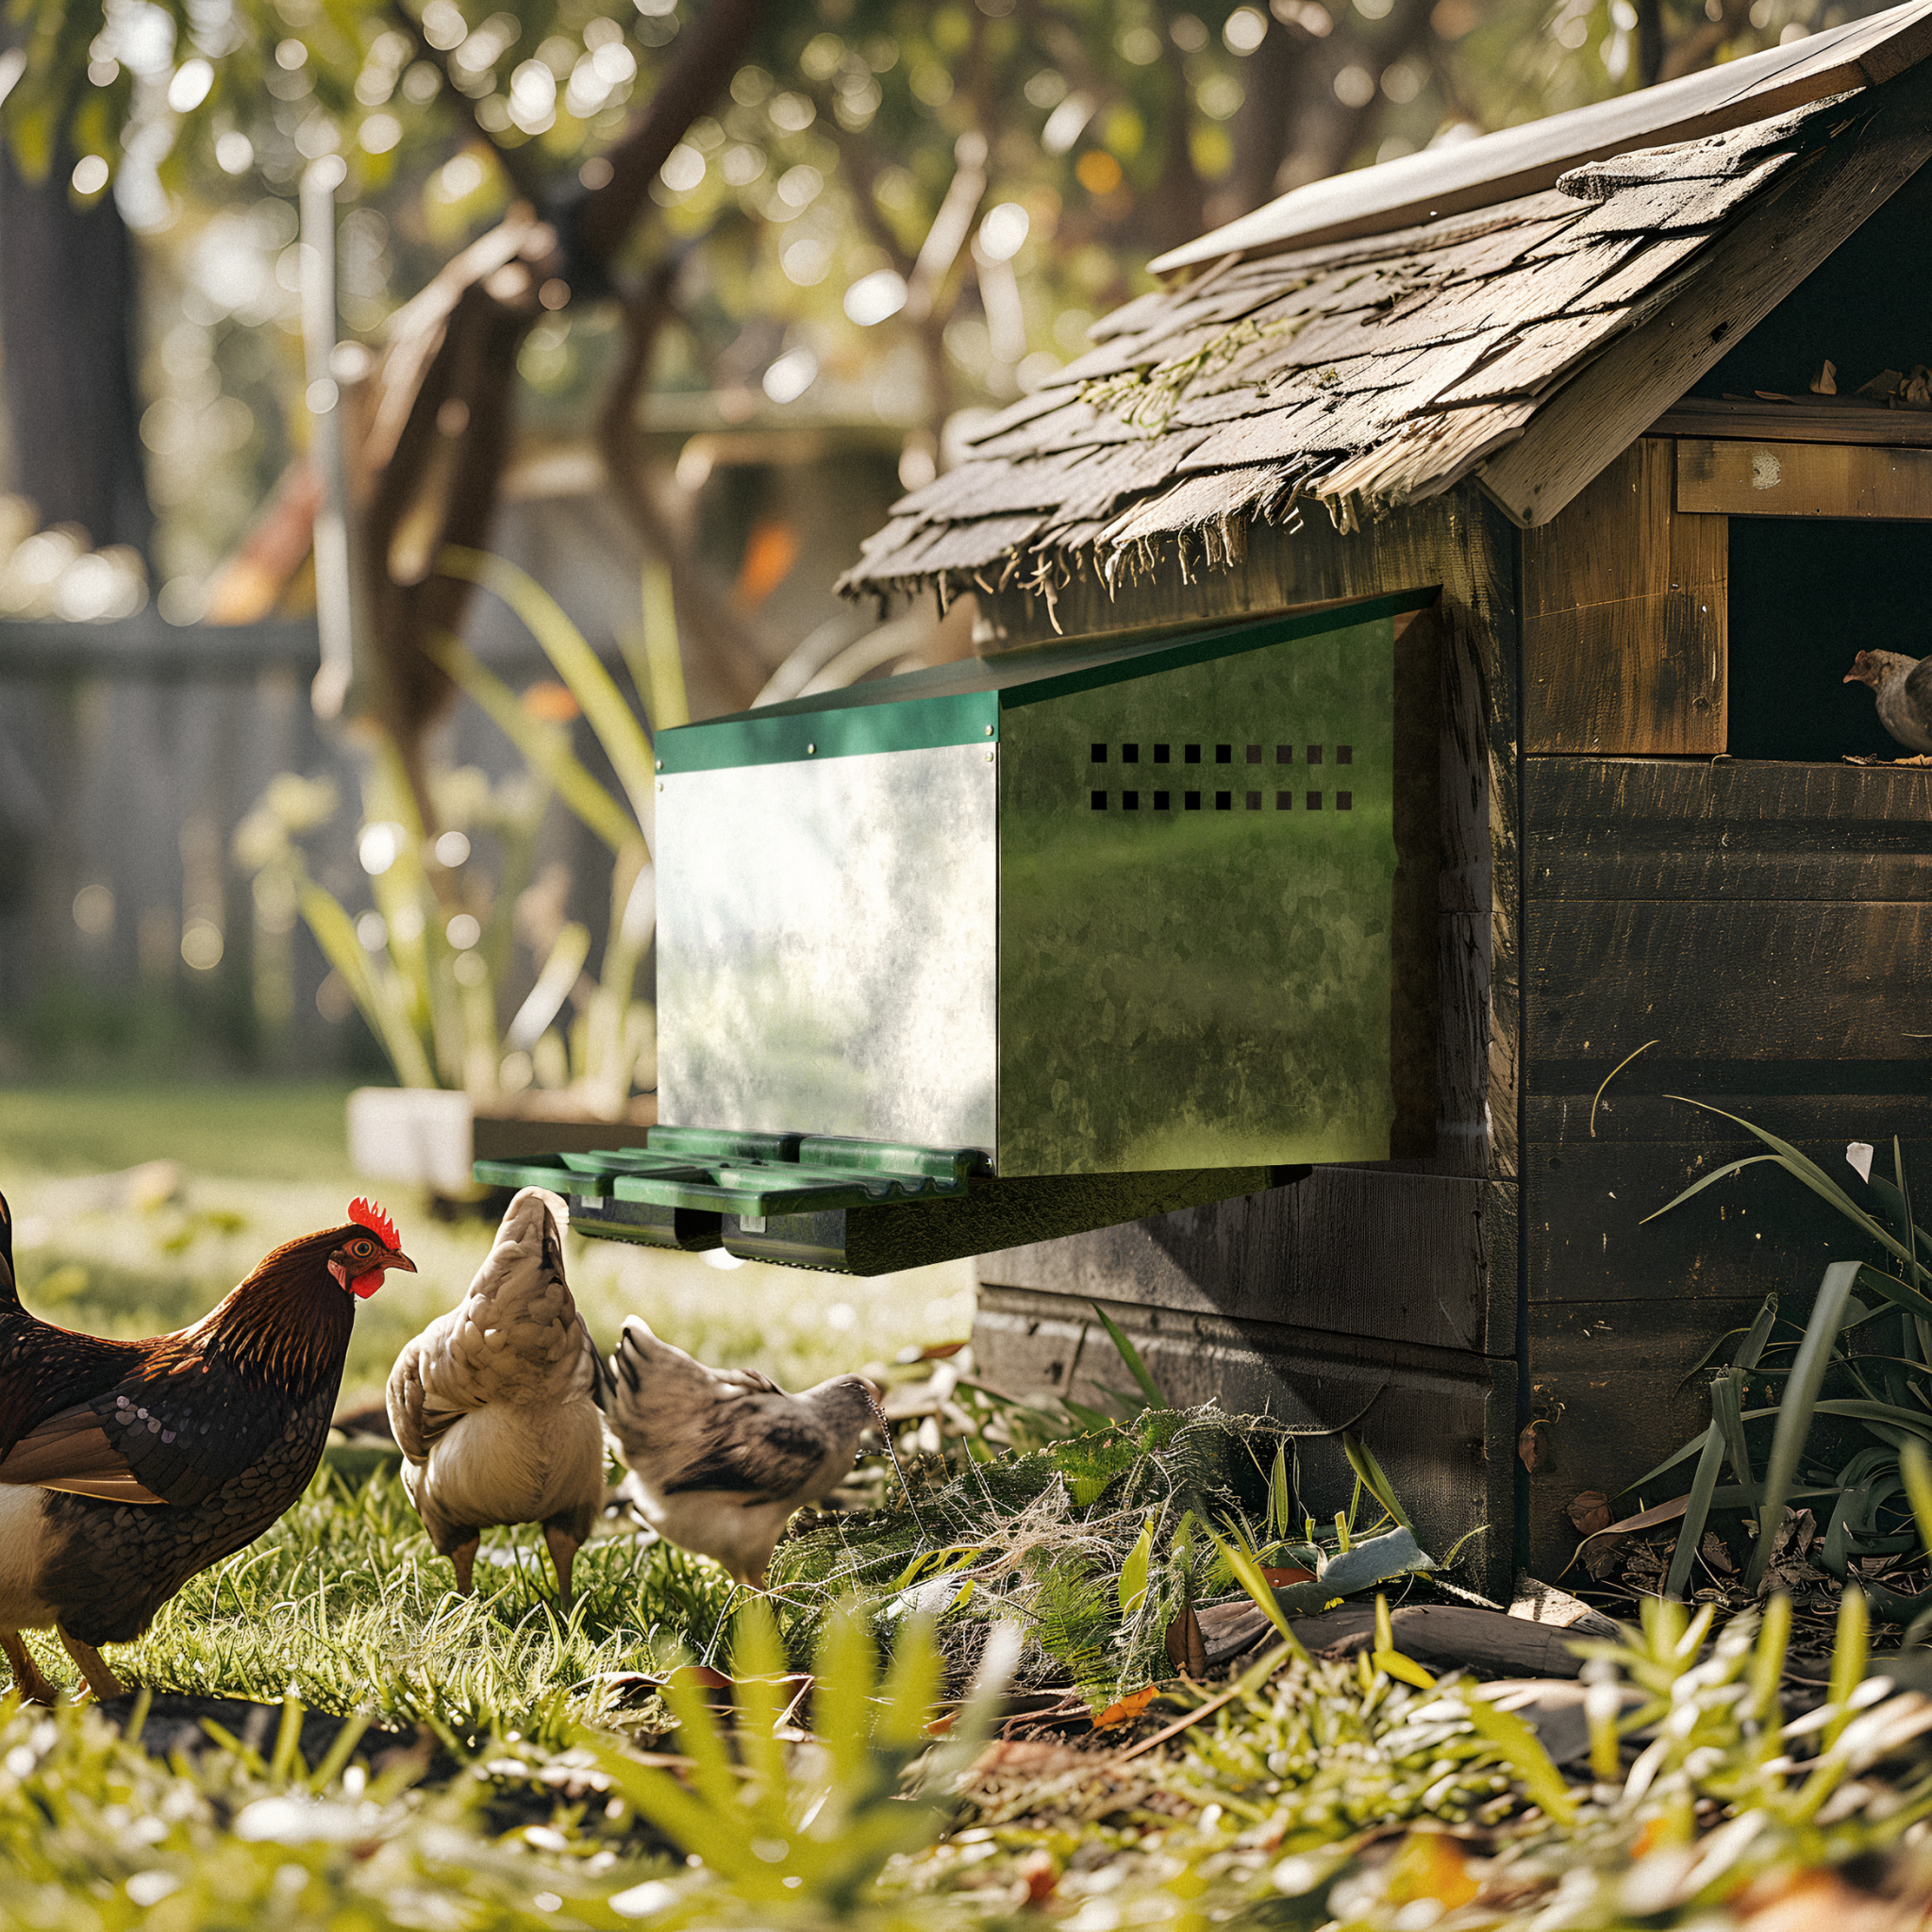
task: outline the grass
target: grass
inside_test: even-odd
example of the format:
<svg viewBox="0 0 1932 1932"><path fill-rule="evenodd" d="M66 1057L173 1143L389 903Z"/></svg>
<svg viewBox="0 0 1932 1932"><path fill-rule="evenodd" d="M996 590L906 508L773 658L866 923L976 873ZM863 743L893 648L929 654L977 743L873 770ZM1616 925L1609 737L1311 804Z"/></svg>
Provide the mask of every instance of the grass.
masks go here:
<svg viewBox="0 0 1932 1932"><path fill-rule="evenodd" d="M526 1527L486 1537L475 1596L458 1599L393 1474L339 1449L297 1507L251 1547L190 1583L115 1663L149 1690L289 1703L275 1746L155 1761L86 1709L0 1710L0 1924L85 1931L405 1926L452 1932L646 1925L983 1932L1057 1920L1073 1932L1341 1925L1375 1932L1541 1932L1544 1927L1745 1927L1762 1911L1860 1922L1874 1892L1923 1901L1932 1890L1932 1774L1896 1758L1932 1722L1932 1707L1866 1683L1862 1598L1850 1590L1825 1710L1788 1725L1775 1701L1789 1607L1714 1624L1662 1603L1587 1667L1591 1778L1569 1785L1522 1722L1395 1654L1385 1620L1374 1654L1341 1665L1277 1651L1220 1695L1172 1683L1124 1738L1198 1710L1201 1722L1138 1757L1051 1748L972 1772L973 1718L948 1760L926 1755L919 1725L969 1624L989 1655L1016 1613L1044 1647L1081 1681L1140 1666L1141 1629L1254 1568L1209 1526L1274 1542L1295 1533L1286 1458L1247 1470L1224 1418L1144 1412L1124 1427L928 1472L922 1500L951 1549L921 1544L904 1511L807 1523L774 1566L780 1630L740 1614L716 1566L627 1533L599 1535L577 1558L578 1603L562 1616L539 1538ZM0 1182L15 1202L27 1301L73 1325L132 1333L193 1316L275 1241L335 1219L355 1181L341 1158L340 1090L9 1092L0 1104ZM573 1285L600 1340L633 1307L686 1347L801 1382L964 1333L972 1299L963 1269L870 1283L573 1242ZM360 1311L348 1394L377 1391L396 1345L458 1294L491 1237L391 1202L425 1274L391 1283ZM463 1767L430 1789L427 1748L369 1764L351 1733L312 1770L298 1750L301 1705L425 1728ZM688 1676L660 1697L647 1686L694 1652L732 1671L737 1723L718 1734ZM89 1177L158 1158L181 1161L180 1187L140 1206ZM623 1741L675 1725L683 1781L649 1770ZM774 1724L803 1661L817 1672L808 1734ZM1365 1496L1379 1497L1379 1470L1357 1443ZM896 1803L900 1776L924 1774L917 1804Z"/></svg>

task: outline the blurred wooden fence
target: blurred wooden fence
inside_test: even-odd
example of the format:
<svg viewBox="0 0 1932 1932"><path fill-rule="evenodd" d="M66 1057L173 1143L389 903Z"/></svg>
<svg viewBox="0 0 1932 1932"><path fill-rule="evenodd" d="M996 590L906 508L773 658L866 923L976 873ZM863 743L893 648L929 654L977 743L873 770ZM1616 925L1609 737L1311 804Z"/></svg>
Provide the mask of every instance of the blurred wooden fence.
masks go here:
<svg viewBox="0 0 1932 1932"><path fill-rule="evenodd" d="M312 620L222 628L169 625L152 612L109 625L0 622L0 1032L71 1047L92 1026L109 1051L132 1027L186 1033L202 1059L291 1073L342 1070L367 1057L359 1026L342 1024L341 1001L316 1002L328 968L313 941L284 907L258 905L251 880L232 859L233 832L279 773L332 778L342 799L336 820L306 841L313 874L355 913L369 902L355 851L360 773L353 747L317 725L308 697L320 653ZM482 719L461 715L444 729L443 754L501 777L516 768L515 753ZM532 647L526 663L490 653L499 674L518 680L542 673ZM578 858L574 821L546 828L562 857ZM599 924L596 890L583 891L581 915Z"/></svg>

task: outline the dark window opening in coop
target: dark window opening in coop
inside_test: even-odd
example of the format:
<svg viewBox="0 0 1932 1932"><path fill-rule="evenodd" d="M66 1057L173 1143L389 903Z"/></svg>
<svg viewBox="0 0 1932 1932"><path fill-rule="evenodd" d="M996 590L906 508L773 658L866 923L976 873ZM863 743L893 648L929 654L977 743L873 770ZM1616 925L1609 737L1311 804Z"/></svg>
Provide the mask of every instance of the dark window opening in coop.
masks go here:
<svg viewBox="0 0 1932 1932"><path fill-rule="evenodd" d="M1189 791L1184 794L1184 808L1191 811L1200 810L1201 807L1202 794L1198 791Z"/></svg>
<svg viewBox="0 0 1932 1932"><path fill-rule="evenodd" d="M1352 791L1338 791L1335 803L1337 810L1345 811L1352 809Z"/></svg>
<svg viewBox="0 0 1932 1932"><path fill-rule="evenodd" d="M1245 761L1250 764L1257 764L1262 761L1262 747L1257 744L1248 744L1245 750Z"/></svg>
<svg viewBox="0 0 1932 1932"><path fill-rule="evenodd" d="M1250 811L1259 811L1262 807L1262 793L1257 791L1250 791L1245 793L1245 808Z"/></svg>
<svg viewBox="0 0 1932 1932"><path fill-rule="evenodd" d="M1215 795L1215 808L1219 811L1226 811L1232 809L1232 792L1225 791L1218 791Z"/></svg>
<svg viewBox="0 0 1932 1932"><path fill-rule="evenodd" d="M1108 746L1104 743L1095 742L1091 747L1091 762L1097 764L1103 764L1108 762Z"/></svg>
<svg viewBox="0 0 1932 1932"><path fill-rule="evenodd" d="M1130 811L1139 809L1139 791L1131 790L1124 791L1122 797L1122 809Z"/></svg>
<svg viewBox="0 0 1932 1932"><path fill-rule="evenodd" d="M1157 743L1153 748L1153 759L1155 763L1165 764L1170 763L1170 746L1165 743Z"/></svg>
<svg viewBox="0 0 1932 1932"><path fill-rule="evenodd" d="M1121 751L1122 762L1130 764L1139 762L1139 755L1140 749L1138 743L1123 743Z"/></svg>
<svg viewBox="0 0 1932 1932"><path fill-rule="evenodd" d="M1217 744L1216 749L1216 762L1220 764L1225 764L1232 762L1232 746L1227 744Z"/></svg>
<svg viewBox="0 0 1932 1932"><path fill-rule="evenodd" d="M1275 794L1275 808L1279 811L1286 811L1291 809L1292 793L1286 791L1277 791Z"/></svg>
<svg viewBox="0 0 1932 1932"><path fill-rule="evenodd" d="M1309 744L1307 749L1307 761L1308 765L1313 766L1320 765L1323 761L1323 747L1319 744Z"/></svg>
<svg viewBox="0 0 1932 1932"><path fill-rule="evenodd" d="M1858 650L1893 651L1913 658L1925 654L1923 586L1932 579L1932 524L1743 517L1730 518L1727 724L1725 741L1730 756L1739 758L1836 762L1848 754L1892 760L1912 755L1913 748L1895 741L1879 721L1874 692L1867 684L1842 682Z"/></svg>
<svg viewBox="0 0 1932 1932"><path fill-rule="evenodd" d="M1158 811L1166 811L1170 809L1171 794L1165 791L1157 791L1153 795L1153 808Z"/></svg>
<svg viewBox="0 0 1932 1932"><path fill-rule="evenodd" d="M1323 794L1319 791L1309 791L1307 795L1306 801L1307 810L1317 811L1322 808Z"/></svg>
<svg viewBox="0 0 1932 1932"><path fill-rule="evenodd" d="M1201 760L1201 747L1197 744L1189 744L1184 747L1184 761L1189 764L1198 764Z"/></svg>
<svg viewBox="0 0 1932 1932"><path fill-rule="evenodd" d="M1352 746L1347 744L1340 744L1336 750L1336 764L1344 766L1352 764Z"/></svg>
<svg viewBox="0 0 1932 1932"><path fill-rule="evenodd" d="M1291 745L1278 743L1275 749L1275 760L1277 764L1285 765L1293 763L1293 749Z"/></svg>
<svg viewBox="0 0 1932 1932"><path fill-rule="evenodd" d="M1097 811L1105 811L1108 807L1108 794L1106 791L1097 790L1091 792L1091 809Z"/></svg>

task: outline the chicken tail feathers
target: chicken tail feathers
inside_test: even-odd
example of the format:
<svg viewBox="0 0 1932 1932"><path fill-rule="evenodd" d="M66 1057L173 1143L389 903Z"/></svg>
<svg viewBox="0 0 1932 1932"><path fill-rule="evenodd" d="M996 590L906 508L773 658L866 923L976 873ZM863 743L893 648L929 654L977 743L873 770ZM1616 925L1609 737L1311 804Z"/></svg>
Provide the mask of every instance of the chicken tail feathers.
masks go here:
<svg viewBox="0 0 1932 1932"><path fill-rule="evenodd" d="M0 1309L21 1307L15 1274L12 1241L12 1216L4 1194L0 1194Z"/></svg>

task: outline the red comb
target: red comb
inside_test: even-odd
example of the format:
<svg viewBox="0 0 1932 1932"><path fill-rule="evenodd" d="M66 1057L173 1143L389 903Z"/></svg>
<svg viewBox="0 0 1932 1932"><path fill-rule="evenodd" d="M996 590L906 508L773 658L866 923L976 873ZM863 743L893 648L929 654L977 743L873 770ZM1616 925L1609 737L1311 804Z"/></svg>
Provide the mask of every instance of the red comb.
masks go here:
<svg viewBox="0 0 1932 1932"><path fill-rule="evenodd" d="M400 1237L393 1222L386 1212L368 1199L359 1197L350 1204L348 1211L350 1221L367 1228L376 1235L386 1248L392 1252L400 1252Z"/></svg>

